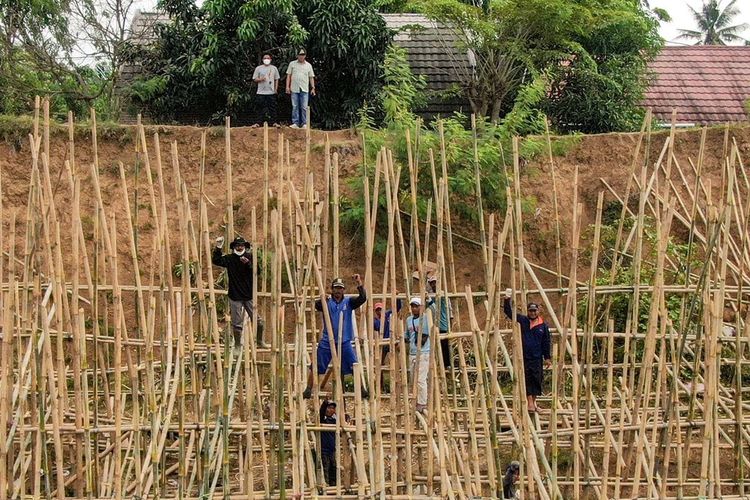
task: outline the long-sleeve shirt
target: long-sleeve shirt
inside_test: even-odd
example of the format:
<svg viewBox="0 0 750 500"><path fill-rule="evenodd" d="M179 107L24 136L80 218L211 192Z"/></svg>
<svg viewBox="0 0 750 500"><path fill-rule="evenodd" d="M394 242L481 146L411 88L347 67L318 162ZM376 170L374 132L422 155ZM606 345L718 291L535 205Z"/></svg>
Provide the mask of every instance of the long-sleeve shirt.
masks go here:
<svg viewBox="0 0 750 500"><path fill-rule="evenodd" d="M328 297L327 304L333 332L334 343L338 344L339 340L339 325L342 324L343 331L341 341L344 343L353 341L354 319L353 311L357 309L366 302L367 298L364 286L358 286L357 290L360 293L356 296L344 296L341 301L337 301L332 297ZM323 327L322 337L319 343L319 348L326 348L330 349L328 331L324 320ZM322 312L324 308L319 298L315 303L315 310Z"/></svg>
<svg viewBox="0 0 750 500"><path fill-rule="evenodd" d="M321 451L325 454L332 454L336 452L336 439L334 431L321 431L320 438L321 436ZM323 424L335 425L337 421L336 415L335 414L329 417L325 415L325 410L321 409L320 422Z"/></svg>
<svg viewBox="0 0 750 500"><path fill-rule="evenodd" d="M526 316L517 312L516 320L519 324L521 329L523 354L525 360L551 359L550 351L551 347L550 333L547 325L540 316L533 320ZM512 319L512 300L506 298L504 301L504 312L509 319Z"/></svg>
<svg viewBox="0 0 750 500"><path fill-rule="evenodd" d="M228 295L231 300L240 301L253 300L253 282L254 278L253 269L253 255L251 251L246 251L243 256L247 259L246 263L241 262L241 257L233 253L224 255L223 256L220 248L214 248L212 255L212 263L217 266L223 267L227 269L228 279Z"/></svg>
<svg viewBox="0 0 750 500"><path fill-rule="evenodd" d="M410 355L415 356L417 355L417 342L421 345L421 355L426 354L430 352L429 323L426 313L422 312L419 316L410 315L406 320L406 338L409 342L410 346Z"/></svg>

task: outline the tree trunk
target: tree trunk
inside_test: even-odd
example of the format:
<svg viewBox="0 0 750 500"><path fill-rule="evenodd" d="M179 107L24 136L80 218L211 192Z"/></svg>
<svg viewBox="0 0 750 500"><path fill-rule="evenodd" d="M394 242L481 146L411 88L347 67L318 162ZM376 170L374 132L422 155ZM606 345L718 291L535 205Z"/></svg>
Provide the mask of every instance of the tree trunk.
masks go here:
<svg viewBox="0 0 750 500"><path fill-rule="evenodd" d="M497 99L493 101L492 109L491 120L493 124L497 124L499 120L499 114L501 109L502 101L501 99Z"/></svg>

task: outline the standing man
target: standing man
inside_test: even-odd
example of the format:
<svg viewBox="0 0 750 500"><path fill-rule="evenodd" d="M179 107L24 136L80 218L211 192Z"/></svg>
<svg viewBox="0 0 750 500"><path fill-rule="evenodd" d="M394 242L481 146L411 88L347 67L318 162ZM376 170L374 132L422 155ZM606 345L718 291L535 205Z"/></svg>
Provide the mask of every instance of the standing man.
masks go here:
<svg viewBox="0 0 750 500"><path fill-rule="evenodd" d="M316 96L315 81L315 75L311 64L306 61L306 51L303 49L299 49L297 60L290 62L287 69L286 86L286 93L291 95L292 107L292 123L291 128L304 128L306 125L309 94Z"/></svg>
<svg viewBox="0 0 750 500"><path fill-rule="evenodd" d="M353 278L357 284L358 296L345 297L345 284L341 278L333 279L331 286L331 294L326 301L332 328L332 334L336 350L341 346L340 351L337 351L341 362L341 376L353 374L353 365L357 360L352 344L354 333L354 311L367 301L366 292L359 274L355 274ZM332 353L329 338L328 329L325 323L325 317L321 314L323 322L322 338L318 341L317 356L317 370L319 375L324 375L332 359ZM305 399L310 399L313 380L312 366L309 371L307 387L303 393ZM315 303L315 309L322 313L324 305L319 298ZM369 395L363 387L361 396L366 399Z"/></svg>
<svg viewBox="0 0 750 500"><path fill-rule="evenodd" d="M417 384L417 399L416 410L423 413L427 407L428 389L428 380L430 351L429 322L426 314L422 314L422 303L420 297L413 297L410 301L411 314L406 320L406 339L409 343L410 347L409 362L409 369L412 379L416 376Z"/></svg>
<svg viewBox="0 0 750 500"><path fill-rule="evenodd" d="M548 369L551 365L551 356L550 352L551 346L549 327L539 315L539 306L532 302L527 305L527 315L516 313L516 320L519 324L521 329L524 371L528 408L529 412L538 412L539 408L536 403L537 396L541 395L543 380L543 362ZM512 291L509 287L505 292L504 311L508 318L512 320Z"/></svg>
<svg viewBox="0 0 750 500"><path fill-rule="evenodd" d="M216 237L212 258L213 264L227 269L228 281L228 295L229 299L234 342L236 348L242 343L243 324L245 311L252 319L254 311L253 282L255 275L253 271L253 255L250 245L241 237L235 238L230 244L231 254L221 255L225 237ZM268 347L263 341L263 320L258 316L256 343L260 348Z"/></svg>
<svg viewBox="0 0 750 500"><path fill-rule="evenodd" d="M271 55L266 53L262 58L263 64L255 68L253 76L253 80L257 85L256 101L258 110L258 120L253 126L257 126L268 123L276 126L276 102L280 75L277 67L271 64L272 60Z"/></svg>

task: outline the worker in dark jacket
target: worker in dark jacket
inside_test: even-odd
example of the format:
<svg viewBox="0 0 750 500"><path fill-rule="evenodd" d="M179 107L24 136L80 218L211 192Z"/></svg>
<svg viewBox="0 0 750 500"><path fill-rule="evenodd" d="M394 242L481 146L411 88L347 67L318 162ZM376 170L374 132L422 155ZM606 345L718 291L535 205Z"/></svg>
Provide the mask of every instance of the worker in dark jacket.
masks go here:
<svg viewBox="0 0 750 500"><path fill-rule="evenodd" d="M516 314L516 319L521 329L526 391L529 411L534 412L539 410L535 399L542 393L543 373L543 362L548 368L551 363L551 356L550 352L551 346L549 327L539 315L539 306L532 302L527 305L527 315ZM504 303L504 312L508 318L512 320L512 289L506 289Z"/></svg>
<svg viewBox="0 0 750 500"><path fill-rule="evenodd" d="M341 376L353 374L353 364L358 361L352 344L354 333L354 311L364 304L367 299L366 292L359 274L355 274L353 278L357 284L358 296L345 296L345 288L344 281L340 278L334 279L331 286L331 294L326 301L331 323L333 340L337 350L341 363ZM319 341L317 351L317 364L318 374L321 375L325 373L332 359L332 352L330 344L328 329L325 323L325 318L322 314L323 318L322 337ZM303 393L303 397L308 400L311 396L312 382L312 366L309 372L307 387ZM315 303L316 311L323 312L323 304L319 298ZM363 397L368 397L367 391L363 388L362 393Z"/></svg>
<svg viewBox="0 0 750 500"><path fill-rule="evenodd" d="M321 431L320 435L321 443L321 458L324 476L326 482L328 486L333 486L337 484L336 477L336 435L335 431ZM320 408L320 424L335 425L337 421L336 408L336 404L334 401L324 400Z"/></svg>
<svg viewBox="0 0 750 500"><path fill-rule="evenodd" d="M253 256L250 244L241 237L235 238L230 244L231 254L222 255L222 250L224 242L224 237L216 237L216 245L213 251L212 258L213 264L227 269L228 281L228 293L235 348L242 343L243 324L245 311L252 319L254 311L253 282L255 276L253 272ZM258 316L258 321L256 341L259 347L268 347L263 341L263 320Z"/></svg>

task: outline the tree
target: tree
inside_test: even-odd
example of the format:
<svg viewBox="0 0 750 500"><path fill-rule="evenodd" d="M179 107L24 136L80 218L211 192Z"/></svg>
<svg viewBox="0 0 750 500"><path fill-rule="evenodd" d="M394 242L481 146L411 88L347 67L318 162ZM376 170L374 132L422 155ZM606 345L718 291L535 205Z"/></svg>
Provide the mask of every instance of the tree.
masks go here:
<svg viewBox="0 0 750 500"><path fill-rule="evenodd" d="M288 61L293 59L298 48L304 46L316 73L318 96L312 103L315 121L327 128L347 126L354 122L362 103L375 97L382 83L382 64L390 39L390 33L370 0L285 0L281 1L207 0L200 8L191 0L167 0L162 4L174 21L160 28L157 42L144 49L134 48L131 58L142 63L147 74L131 88L134 104L160 119L176 119L182 111L199 109L215 122L226 114L235 117L247 116L254 94L252 69L264 52L270 52L283 75Z"/></svg>
<svg viewBox="0 0 750 500"><path fill-rule="evenodd" d="M692 6L688 5L697 26L697 30L681 29L679 37L683 39L697 40L696 45L724 45L735 42L743 43L747 41L739 34L749 27L747 23L733 24L734 20L739 14L739 9L736 4L738 0L731 0L722 9L719 0L708 0L703 3L700 11L696 11Z"/></svg>
<svg viewBox="0 0 750 500"><path fill-rule="evenodd" d="M452 66L457 81L461 82L462 89L476 115L489 117L493 123L497 122L501 114L509 111L520 86L530 80L529 63L525 60L524 45L526 34L524 28L511 22L504 17L504 12L498 8L489 9L489 3L476 5L470 3L453 1L439 1L424 4L423 11L439 23L438 33L442 33L441 39L445 54L454 59ZM473 64L466 63L468 54ZM457 51L450 45L457 45Z"/></svg>
<svg viewBox="0 0 750 500"><path fill-rule="evenodd" d="M650 10L639 0L497 0L490 2L489 11L455 0L439 0L431 2L424 1L422 8L430 17L450 27L452 36L458 38L462 47L474 53L477 70L467 78L458 67L458 78L476 113L489 117L494 121L514 108L517 113L521 112L516 105L517 97L524 87L546 81L546 92L525 92L525 105L542 111L547 114L557 129L587 132L604 132L614 130L628 130L636 127L643 112L640 105L648 80L648 64L663 44L658 34L659 19L664 13Z"/></svg>
<svg viewBox="0 0 750 500"><path fill-rule="evenodd" d="M79 56L87 61L92 61L100 68L103 81L102 90L108 104L107 115L112 118L117 118L120 108L119 99L116 90L121 69L125 61L125 48L127 40L132 36L130 25L135 5L134 0L72 0L70 21L77 33L75 51Z"/></svg>
<svg viewBox="0 0 750 500"><path fill-rule="evenodd" d="M109 97L118 68L115 56L102 59L96 51L97 57L89 58L86 51L95 50L106 42L113 47L107 52L111 55L117 53L112 40L122 41L125 36L124 29L132 0L0 0L0 86L3 90L0 96L0 113L21 113L30 111L35 95L50 96L51 112L64 118L69 109L85 115L92 106L108 117L112 108ZM107 28L117 22L120 28L116 38L115 31Z"/></svg>

